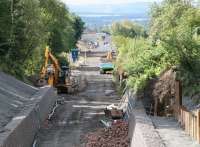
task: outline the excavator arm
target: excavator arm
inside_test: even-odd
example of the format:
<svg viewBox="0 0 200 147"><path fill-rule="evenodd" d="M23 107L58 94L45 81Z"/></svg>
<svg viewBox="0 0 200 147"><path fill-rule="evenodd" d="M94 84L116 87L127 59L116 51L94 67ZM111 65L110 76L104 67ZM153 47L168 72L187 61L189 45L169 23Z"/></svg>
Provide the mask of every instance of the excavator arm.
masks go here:
<svg viewBox="0 0 200 147"><path fill-rule="evenodd" d="M55 58L49 50L49 47L46 47L45 52L45 61L41 71L40 76L41 79L45 79L47 75L48 81L47 79L48 85L55 86L58 82L59 72L61 72L61 68L60 68L58 60ZM49 61L51 61L50 64L51 62L51 66L49 66Z"/></svg>
<svg viewBox="0 0 200 147"><path fill-rule="evenodd" d="M72 91L72 87L73 89L77 85L74 79L70 77L70 69L66 68L64 69L63 67L61 68L58 61L54 55L50 52L49 47L46 47L45 52L45 59L44 64L41 70L40 75L40 79L38 83L39 86L43 86L47 84L57 88L58 92L58 93L63 92L68 92Z"/></svg>
<svg viewBox="0 0 200 147"><path fill-rule="evenodd" d="M41 79L45 79L46 73L47 73L47 69L49 58L49 47L46 47L45 51L45 55L43 56L45 56L45 60L44 65L43 65L40 73L40 77Z"/></svg>

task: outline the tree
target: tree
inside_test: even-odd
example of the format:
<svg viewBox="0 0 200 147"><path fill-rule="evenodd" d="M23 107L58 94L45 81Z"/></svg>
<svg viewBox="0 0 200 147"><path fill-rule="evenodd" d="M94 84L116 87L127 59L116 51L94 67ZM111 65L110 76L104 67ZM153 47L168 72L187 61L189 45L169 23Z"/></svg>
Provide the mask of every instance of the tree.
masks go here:
<svg viewBox="0 0 200 147"><path fill-rule="evenodd" d="M158 5L154 6L152 10L152 14L151 29L150 34L154 41L159 40L171 56L171 63L175 64L180 65L181 68L186 70L187 71L192 73L196 73L197 70L198 72L199 60L199 44L198 29L200 25L200 13L199 9L193 7L190 1L180 0L165 0L160 6Z"/></svg>
<svg viewBox="0 0 200 147"><path fill-rule="evenodd" d="M40 14L39 1L37 0L18 0L14 1L13 0L5 2L1 2L6 5L1 5L2 9L5 7L8 10L3 10L3 13L1 13L2 17L0 24L3 29L3 26L8 26L3 31L3 35L1 32L0 37L1 38L5 38L3 39L6 44L6 46L2 46L3 50L3 54L2 61L5 66L1 67L6 71L19 76L23 76L25 72L24 68L25 68L26 65L28 60L33 56L34 56L36 46L37 47L39 47L43 39L41 33L42 35L42 26ZM0 42L3 43L3 41Z"/></svg>
<svg viewBox="0 0 200 147"><path fill-rule="evenodd" d="M80 18L74 16L74 14L70 13L67 7L63 3L58 0L0 0L0 28L4 28L0 30L0 69L4 71L12 74L19 78L22 78L39 73L43 59L44 49L47 44L52 48L52 52L57 56L63 52L67 52L68 51L75 46L77 41L80 37L82 33L83 29L83 24Z"/></svg>
<svg viewBox="0 0 200 147"><path fill-rule="evenodd" d="M135 38L136 37L147 37L147 34L144 28L138 24L130 21L124 21L120 22L117 22L112 24L111 31L112 34L116 36L117 35L121 35L125 37Z"/></svg>
<svg viewBox="0 0 200 147"><path fill-rule="evenodd" d="M0 60L1 64L5 58L4 58L8 51L9 47L11 44L10 40L11 32L10 33L12 23L11 22L11 12L10 8L11 6L11 2L7 0L4 0L0 1L0 9L1 13L0 14L0 28L3 28L1 29L0 30L0 58L1 56Z"/></svg>
<svg viewBox="0 0 200 147"><path fill-rule="evenodd" d="M177 73L177 78L183 81L184 87L191 87L192 91L190 89L190 93L194 93L197 88L199 92L199 84L195 87L191 84L195 81L200 78L200 37L199 33L200 23L200 11L199 7L194 6L192 2L188 0L165 0L160 4L155 4L152 6L150 28L149 37L144 39L143 37L137 38L137 40L133 38L135 33L131 32L131 28L133 28L134 32L142 32L141 29L135 29L138 27L127 27L131 25L128 23L115 23L113 26L113 39L118 49L117 64L117 68L120 66L127 72L129 76L127 80L128 85L136 91L140 90L144 88L148 80L154 77L159 75L161 72L173 67L176 67Z"/></svg>
<svg viewBox="0 0 200 147"><path fill-rule="evenodd" d="M80 17L74 14L72 15L73 17L73 27L75 31L75 39L76 41L80 39L82 34L84 30L84 23Z"/></svg>

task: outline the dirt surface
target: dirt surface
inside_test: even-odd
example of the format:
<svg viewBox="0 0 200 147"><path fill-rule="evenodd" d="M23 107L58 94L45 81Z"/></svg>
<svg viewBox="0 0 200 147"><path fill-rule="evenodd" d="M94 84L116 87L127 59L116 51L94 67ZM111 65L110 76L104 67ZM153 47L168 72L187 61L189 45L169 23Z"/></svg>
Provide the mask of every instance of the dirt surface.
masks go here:
<svg viewBox="0 0 200 147"><path fill-rule="evenodd" d="M83 92L72 95L59 95L59 98L64 100L63 104L59 106L56 110L55 114L50 122L48 122L43 126L38 135L37 141L38 143L37 147L79 147L83 146L83 136L88 133L94 131L102 126L100 120L104 118L104 112L103 110L107 105L118 102L119 98L116 91L115 92L115 87L112 81L112 75L100 75L98 71L91 71L93 70L87 71L83 70L83 71L76 72L80 74L85 75L88 83L87 88ZM101 62L99 57L94 58L90 57L92 58L87 58L87 67L89 66L93 67L97 66Z"/></svg>
<svg viewBox="0 0 200 147"><path fill-rule="evenodd" d="M104 129L99 129L98 131L91 133L87 135L86 136L87 144L86 142L86 147L103 147L101 146L110 147L129 147L130 143L130 141L128 137L128 124L127 122L119 121L117 122L112 124L112 126L108 128Z"/></svg>
<svg viewBox="0 0 200 147"><path fill-rule="evenodd" d="M172 106L175 100L175 74L173 70L171 69L163 72L160 76L149 81L144 91L144 105L146 109L148 114L151 113L152 115L155 109L155 103L157 103L157 109L158 115L162 115L160 116L166 115L168 114L170 110L169 110Z"/></svg>
<svg viewBox="0 0 200 147"><path fill-rule="evenodd" d="M30 101L31 96L32 96L39 90L35 88L25 84L25 83L19 81L11 76L7 75L2 72L0 72L0 131L3 131L3 127L8 123L10 122L10 120L22 110L28 101Z"/></svg>

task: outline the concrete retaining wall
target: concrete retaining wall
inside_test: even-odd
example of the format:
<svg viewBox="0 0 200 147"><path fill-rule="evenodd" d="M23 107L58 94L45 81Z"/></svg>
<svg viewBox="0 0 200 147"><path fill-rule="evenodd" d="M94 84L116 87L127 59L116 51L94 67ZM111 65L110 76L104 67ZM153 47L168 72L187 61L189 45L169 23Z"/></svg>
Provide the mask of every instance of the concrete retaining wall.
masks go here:
<svg viewBox="0 0 200 147"><path fill-rule="evenodd" d="M139 101L134 94L129 90L127 90L124 96L125 101L124 102L122 105L126 112L126 116L129 122L129 136L131 140L131 147L163 147L165 146L159 135L156 131L150 118L150 117L147 116L143 105L140 99Z"/></svg>
<svg viewBox="0 0 200 147"><path fill-rule="evenodd" d="M54 92L53 88L47 87L42 87L31 99L31 100L19 114L13 118L11 122L6 126L5 127L4 132L0 133L0 147L30 147L32 144L36 133L40 127L40 126L44 121L47 118L48 114L51 110L57 98Z"/></svg>

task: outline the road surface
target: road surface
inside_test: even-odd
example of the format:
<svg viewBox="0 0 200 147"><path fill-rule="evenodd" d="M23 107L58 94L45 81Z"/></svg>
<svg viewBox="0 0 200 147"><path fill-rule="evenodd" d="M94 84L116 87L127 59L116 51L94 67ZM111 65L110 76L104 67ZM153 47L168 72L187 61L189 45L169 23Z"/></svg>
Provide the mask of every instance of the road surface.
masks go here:
<svg viewBox="0 0 200 147"><path fill-rule="evenodd" d="M79 147L83 146L83 136L87 133L93 131L101 126L100 119L104 118L104 114L103 110L107 105L118 102L119 98L116 91L115 92L115 87L112 81L112 75L100 75L98 71L94 71L83 71L79 74L85 75L87 79L88 83L87 88L83 92L72 95L59 95L59 99L64 99L64 104L58 107L52 121L48 124L44 125L40 131L37 139L38 147ZM88 60L87 64L92 67L97 66L101 62L99 57L91 57L94 62L89 62L92 60L89 58L86 59Z"/></svg>

